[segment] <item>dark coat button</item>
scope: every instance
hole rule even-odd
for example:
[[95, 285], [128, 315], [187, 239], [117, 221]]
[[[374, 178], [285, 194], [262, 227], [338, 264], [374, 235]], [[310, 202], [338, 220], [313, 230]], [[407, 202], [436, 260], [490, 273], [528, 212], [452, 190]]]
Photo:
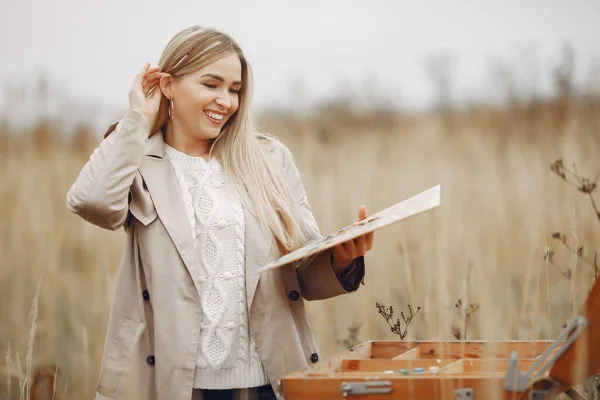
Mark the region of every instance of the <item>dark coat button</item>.
[[313, 353], [311, 356], [311, 359], [312, 363], [317, 363], [319, 358], [317, 353]]
[[151, 356], [153, 355], [147, 357], [146, 361], [148, 365], [154, 365], [155, 363], [155, 356]]
[[144, 300], [148, 301], [150, 298], [148, 290], [143, 290], [143, 292], [142, 292]]
[[291, 300], [294, 301], [298, 300], [300, 296], [299, 292], [295, 290], [293, 290], [289, 292], [289, 295], [288, 295]]

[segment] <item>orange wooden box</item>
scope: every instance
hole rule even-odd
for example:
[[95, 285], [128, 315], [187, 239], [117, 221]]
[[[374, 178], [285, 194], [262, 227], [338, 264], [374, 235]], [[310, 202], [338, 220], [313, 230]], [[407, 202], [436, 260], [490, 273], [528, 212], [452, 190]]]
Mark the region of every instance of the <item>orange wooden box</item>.
[[305, 370], [286, 375], [280, 382], [284, 400], [309, 399], [339, 399], [347, 397], [362, 399], [452, 399], [456, 400], [521, 399], [545, 399], [564, 392], [571, 398], [584, 399], [574, 386], [591, 383], [591, 376], [600, 372], [600, 280], [597, 280], [588, 297], [581, 314], [575, 317], [554, 341], [372, 341], [361, 344], [346, 352], [322, 361]]

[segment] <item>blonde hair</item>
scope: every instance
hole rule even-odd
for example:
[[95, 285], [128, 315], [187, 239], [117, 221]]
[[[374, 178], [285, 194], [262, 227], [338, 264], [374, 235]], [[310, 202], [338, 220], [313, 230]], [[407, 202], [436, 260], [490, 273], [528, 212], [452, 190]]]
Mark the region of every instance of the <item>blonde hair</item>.
[[[240, 58], [242, 69], [242, 85], [239, 94], [239, 106], [237, 110], [226, 123], [211, 145], [210, 156], [214, 156], [222, 165], [231, 182], [233, 189], [239, 194], [244, 205], [251, 208], [253, 213], [264, 229], [274, 234], [280, 253], [285, 254], [305, 244], [306, 239], [299, 225], [300, 221], [297, 204], [285, 179], [283, 169], [269, 153], [260, 140], [278, 141], [274, 137], [267, 135], [258, 135], [250, 109], [252, 78], [251, 68], [239, 45], [229, 36], [214, 29], [193, 26], [176, 34], [167, 44], [158, 63], [162, 71], [176, 77], [191, 73], [231, 54], [235, 54]], [[162, 95], [157, 117], [150, 132], [155, 132], [165, 126], [168, 121], [169, 100]]]

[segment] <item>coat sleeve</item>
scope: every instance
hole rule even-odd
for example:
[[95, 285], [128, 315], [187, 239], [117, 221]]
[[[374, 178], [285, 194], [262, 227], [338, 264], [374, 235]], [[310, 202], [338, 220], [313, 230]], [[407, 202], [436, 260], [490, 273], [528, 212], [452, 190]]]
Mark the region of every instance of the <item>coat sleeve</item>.
[[[306, 300], [321, 300], [356, 291], [364, 281], [365, 269], [364, 257], [356, 258], [339, 280], [335, 273], [332, 264], [332, 257], [333, 249], [329, 249], [300, 262], [296, 270], [302, 294]], [[287, 182], [298, 205], [301, 216], [300, 226], [309, 241], [319, 240], [323, 237], [315, 220], [301, 178], [300, 174], [294, 161], [293, 156], [288, 148], [280, 144], [284, 153], [284, 169]]]
[[[66, 205], [68, 209], [90, 223], [109, 230], [118, 230], [126, 221], [129, 204], [129, 192], [136, 173], [142, 161], [150, 127], [141, 114], [135, 111], [128, 110], [122, 120], [112, 125], [101, 144], [94, 151], [66, 195]], [[108, 135], [113, 130], [112, 134]]]

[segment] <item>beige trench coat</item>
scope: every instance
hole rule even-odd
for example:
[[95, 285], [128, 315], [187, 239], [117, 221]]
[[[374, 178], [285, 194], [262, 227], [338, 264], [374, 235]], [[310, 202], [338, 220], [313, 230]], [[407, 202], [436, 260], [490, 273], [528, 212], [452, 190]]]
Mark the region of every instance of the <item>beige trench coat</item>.
[[[191, 400], [195, 365], [199, 342], [200, 308], [199, 284], [190, 225], [172, 166], [164, 156], [163, 136], [158, 132], [148, 138], [149, 126], [139, 113], [129, 110], [123, 119], [112, 125], [107, 133], [112, 132], [93, 153], [67, 194], [67, 208], [92, 224], [111, 230], [126, 229], [126, 245], [118, 269], [95, 400], [114, 399], [150, 399]], [[310, 328], [303, 301], [326, 299], [357, 290], [364, 275], [364, 258], [357, 259], [339, 281], [332, 269], [329, 251], [323, 252], [302, 268], [290, 265], [261, 274], [255, 273], [259, 267], [280, 256], [272, 233], [263, 231], [252, 212], [245, 210], [246, 225], [245, 240], [246, 293], [250, 328], [255, 340], [260, 357], [274, 390], [280, 395], [279, 380], [288, 373], [302, 369], [318, 361], [318, 348]], [[289, 150], [280, 143], [266, 137], [262, 140], [285, 171], [285, 176], [302, 210], [302, 225], [306, 234], [313, 239], [321, 237], [310, 208], [300, 176]]]

